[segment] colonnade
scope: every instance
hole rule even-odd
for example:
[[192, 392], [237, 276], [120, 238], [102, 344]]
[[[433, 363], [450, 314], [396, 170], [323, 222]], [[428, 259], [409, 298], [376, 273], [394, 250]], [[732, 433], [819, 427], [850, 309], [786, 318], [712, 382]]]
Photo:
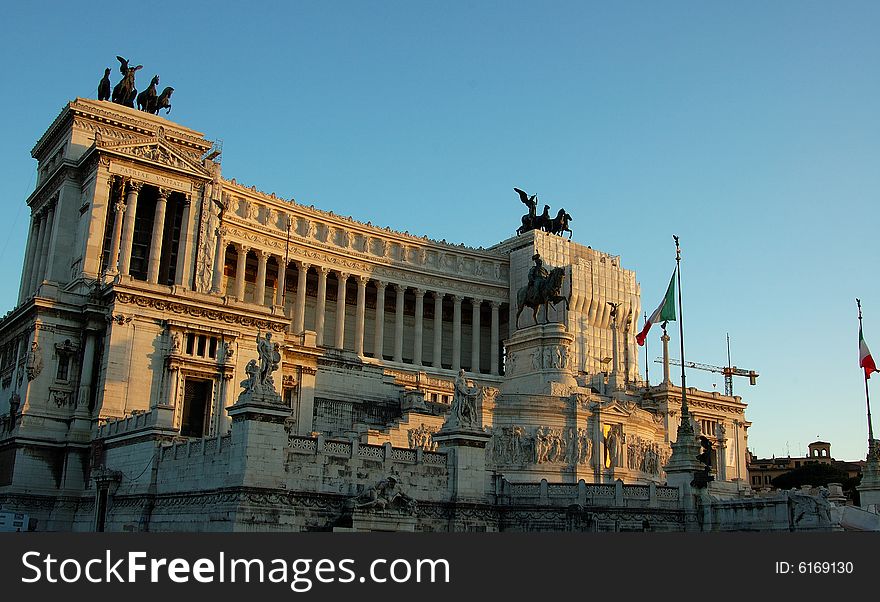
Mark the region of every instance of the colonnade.
[[48, 262], [52, 245], [53, 229], [58, 200], [57, 194], [47, 203], [32, 213], [31, 222], [20, 288], [19, 303], [33, 294], [46, 277], [49, 269]]
[[[336, 268], [294, 260], [240, 243], [227, 240], [228, 232], [221, 228], [215, 255], [213, 293], [226, 296], [242, 302], [246, 301], [283, 308], [285, 304], [287, 265], [294, 264], [297, 270], [297, 280], [290, 315], [292, 332], [297, 333], [307, 328], [316, 332], [316, 344], [344, 349], [346, 338], [346, 295], [349, 281], [353, 279], [357, 289], [353, 325], [354, 331], [352, 352], [365, 356], [365, 344], [370, 347], [373, 357], [383, 359], [388, 354], [393, 362], [404, 363], [404, 356], [415, 366], [442, 368], [441, 358], [444, 344], [443, 304], [446, 299], [451, 300], [453, 313], [451, 333], [451, 369], [457, 372], [465, 364], [475, 373], [499, 374], [500, 301], [473, 297], [447, 291], [422, 289], [399, 282], [388, 282], [360, 274], [353, 274]], [[314, 323], [306, 325], [307, 277], [310, 268], [317, 274], [317, 285], [314, 298]], [[386, 310], [386, 296], [389, 286], [395, 294], [393, 327], [394, 335], [390, 346], [385, 342]], [[431, 354], [430, 361], [425, 356], [425, 299], [433, 304], [432, 341], [427, 351]], [[249, 253], [256, 255], [257, 265], [252, 297], [246, 300], [247, 284], [245, 275]], [[224, 271], [229, 244], [236, 250], [234, 276], [230, 275], [224, 291]], [[481, 308], [488, 303], [491, 313], [488, 341], [481, 334]], [[404, 299], [410, 293], [415, 299], [411, 326], [406, 325]], [[332, 273], [336, 281], [335, 307], [328, 307], [328, 276]], [[376, 290], [374, 311], [366, 312], [367, 288], [371, 284]], [[471, 306], [471, 325], [462, 325], [462, 304], [467, 299]], [[334, 332], [325, 333], [325, 323], [327, 315], [336, 315]], [[372, 343], [365, 341], [365, 325], [369, 319], [374, 325]], [[267, 278], [270, 259], [278, 266], [275, 282]], [[481, 361], [481, 343], [490, 345], [488, 365]], [[463, 333], [470, 334], [470, 350], [462, 350]], [[276, 289], [267, 299], [267, 282]]]

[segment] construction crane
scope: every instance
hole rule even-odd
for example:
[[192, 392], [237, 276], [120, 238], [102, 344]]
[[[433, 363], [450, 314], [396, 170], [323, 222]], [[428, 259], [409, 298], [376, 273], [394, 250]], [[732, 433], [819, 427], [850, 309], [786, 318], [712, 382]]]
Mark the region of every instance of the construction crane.
[[[706, 364], [688, 361], [683, 364], [687, 367], [723, 374], [725, 381], [725, 396], [733, 396], [733, 376], [740, 376], [749, 377], [749, 385], [756, 385], [756, 380], [759, 375], [756, 371], [742, 369], [730, 365], [730, 341], [729, 334], [727, 338], [728, 350], [728, 366], [722, 367]], [[682, 363], [679, 359], [670, 358], [668, 363], [681, 367]], [[655, 359], [655, 363], [663, 363], [663, 357]]]

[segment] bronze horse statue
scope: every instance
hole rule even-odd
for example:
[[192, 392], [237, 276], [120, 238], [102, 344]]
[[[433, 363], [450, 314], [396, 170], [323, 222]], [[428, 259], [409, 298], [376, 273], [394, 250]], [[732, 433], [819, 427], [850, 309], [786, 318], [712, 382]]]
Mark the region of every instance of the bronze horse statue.
[[569, 299], [561, 294], [561, 290], [565, 274], [564, 267], [554, 267], [546, 278], [537, 278], [533, 287], [526, 286], [520, 288], [517, 294], [517, 302], [518, 308], [515, 320], [517, 329], [519, 317], [525, 307], [530, 307], [533, 311], [533, 320], [538, 324], [537, 315], [539, 308], [543, 305], [545, 312], [545, 323], [549, 322], [548, 313], [548, 305], [554, 305], [561, 301], [565, 303], [565, 308], [569, 309]]
[[159, 75], [154, 75], [148, 88], [136, 96], [136, 100], [138, 109], [144, 111], [151, 113], [156, 113], [155, 109], [158, 97], [157, 88], [159, 81]]
[[154, 114], [158, 114], [161, 109], [167, 109], [166, 114], [169, 114], [171, 110], [171, 105], [170, 100], [171, 96], [174, 91], [174, 88], [169, 86], [165, 88], [159, 96], [156, 102], [153, 112]]
[[563, 236], [564, 232], [568, 232], [570, 240], [572, 236], [572, 232], [568, 226], [569, 222], [574, 220], [564, 209], [560, 209], [556, 217], [550, 219], [547, 227], [547, 231], [552, 234], [558, 234], [559, 236]]

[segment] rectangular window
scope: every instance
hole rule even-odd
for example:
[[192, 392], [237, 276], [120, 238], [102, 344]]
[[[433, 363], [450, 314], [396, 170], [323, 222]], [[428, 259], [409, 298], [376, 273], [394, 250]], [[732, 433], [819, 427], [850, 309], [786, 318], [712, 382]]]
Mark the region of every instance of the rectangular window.
[[68, 381], [69, 371], [70, 356], [64, 354], [59, 356], [58, 367], [57, 372], [56, 379], [60, 381]]
[[201, 380], [186, 378], [184, 385], [184, 396], [180, 434], [184, 436], [201, 437], [205, 436], [208, 411], [210, 406], [209, 399], [212, 389], [212, 382], [205, 380]]

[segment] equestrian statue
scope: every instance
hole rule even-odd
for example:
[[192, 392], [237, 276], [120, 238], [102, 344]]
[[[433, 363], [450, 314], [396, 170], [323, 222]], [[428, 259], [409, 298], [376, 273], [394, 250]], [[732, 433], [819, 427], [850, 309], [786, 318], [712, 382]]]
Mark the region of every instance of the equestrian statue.
[[571, 239], [572, 232], [568, 225], [574, 219], [564, 209], [560, 209], [554, 218], [550, 218], [550, 205], [544, 205], [543, 214], [537, 215], [537, 195], [533, 195], [529, 196], [525, 191], [515, 187], [514, 190], [519, 196], [522, 203], [526, 205], [528, 209], [528, 213], [521, 218], [521, 225], [516, 232], [519, 235], [531, 230], [538, 230], [562, 236], [565, 232], [569, 232], [569, 239]]
[[515, 320], [517, 329], [519, 317], [525, 307], [533, 309], [533, 318], [536, 325], [538, 321], [537, 316], [539, 310], [543, 305], [545, 313], [545, 323], [549, 322], [548, 311], [548, 305], [555, 307], [556, 303], [565, 302], [565, 308], [569, 309], [569, 298], [562, 295], [561, 291], [566, 271], [561, 267], [554, 267], [547, 271], [540, 256], [537, 252], [532, 258], [535, 265], [529, 269], [527, 286], [519, 288], [517, 295], [517, 312]]

